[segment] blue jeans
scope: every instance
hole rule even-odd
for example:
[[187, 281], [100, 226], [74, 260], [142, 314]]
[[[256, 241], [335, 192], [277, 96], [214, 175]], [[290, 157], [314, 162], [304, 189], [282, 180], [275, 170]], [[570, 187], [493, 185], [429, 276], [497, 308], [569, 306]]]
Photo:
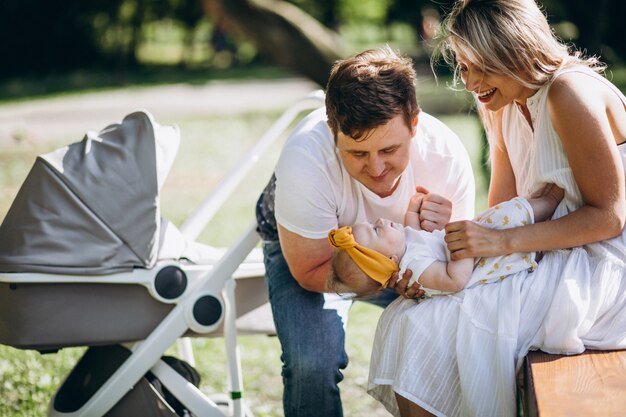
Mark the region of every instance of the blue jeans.
[[[281, 359], [283, 363], [282, 373], [284, 388], [283, 397], [284, 417], [341, 417], [343, 413], [338, 384], [344, 378], [341, 370], [347, 368], [348, 358], [344, 348], [345, 334], [345, 326], [352, 300], [342, 298], [335, 294], [325, 294], [307, 291], [301, 287], [289, 271], [278, 241], [264, 241], [263, 248], [269, 297], [277, 333], [282, 349]], [[394, 290], [383, 291], [378, 297], [368, 301], [383, 307], [389, 304], [397, 295]]]

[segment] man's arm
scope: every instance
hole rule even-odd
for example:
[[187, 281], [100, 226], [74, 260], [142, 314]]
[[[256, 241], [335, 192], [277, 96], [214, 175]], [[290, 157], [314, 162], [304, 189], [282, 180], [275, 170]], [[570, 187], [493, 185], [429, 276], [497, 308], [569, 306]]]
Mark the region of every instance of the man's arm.
[[278, 230], [281, 247], [291, 273], [301, 286], [307, 290], [317, 292], [328, 292], [327, 281], [328, 277], [331, 272], [331, 265], [332, 249], [327, 240], [328, 239], [313, 239], [305, 238], [284, 228], [279, 223]]

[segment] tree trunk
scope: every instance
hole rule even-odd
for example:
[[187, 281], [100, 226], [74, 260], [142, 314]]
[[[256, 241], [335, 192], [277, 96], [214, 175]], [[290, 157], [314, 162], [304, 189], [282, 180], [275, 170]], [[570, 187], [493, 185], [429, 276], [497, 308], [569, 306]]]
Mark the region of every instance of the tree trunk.
[[313, 80], [322, 86], [326, 84], [331, 66], [337, 60], [345, 57], [344, 47], [335, 33], [295, 6], [287, 2], [274, 0], [204, 0], [205, 12], [228, 34], [241, 34], [251, 41], [262, 51], [273, 59], [276, 64], [290, 69]]

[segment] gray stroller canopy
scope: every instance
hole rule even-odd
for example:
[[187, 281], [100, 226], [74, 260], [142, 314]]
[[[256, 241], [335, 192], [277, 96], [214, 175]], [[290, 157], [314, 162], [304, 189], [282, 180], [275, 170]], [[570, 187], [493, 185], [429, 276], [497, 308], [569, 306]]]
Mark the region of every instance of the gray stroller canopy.
[[89, 131], [81, 141], [37, 158], [0, 227], [0, 272], [33, 272], [75, 274], [106, 274], [130, 270], [135, 267], [152, 267], [156, 261], [159, 244], [161, 223], [159, 201], [159, 192], [175, 158], [180, 139], [177, 126], [159, 126], [148, 112], [138, 111], [125, 117], [121, 123], [110, 125], [98, 133]]

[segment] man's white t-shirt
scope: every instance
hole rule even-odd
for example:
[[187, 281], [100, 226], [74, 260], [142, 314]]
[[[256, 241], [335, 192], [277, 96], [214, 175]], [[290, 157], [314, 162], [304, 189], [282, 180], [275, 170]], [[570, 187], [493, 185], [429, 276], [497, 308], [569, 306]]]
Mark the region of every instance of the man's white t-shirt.
[[345, 169], [326, 121], [325, 108], [314, 111], [299, 123], [285, 144], [275, 170], [276, 179], [275, 214], [277, 223], [286, 229], [303, 237], [311, 239], [326, 239], [328, 232], [335, 228], [362, 222], [372, 222], [381, 217], [402, 223], [410, 199], [413, 195], [418, 184], [431, 192], [445, 197], [452, 202], [452, 221], [472, 218], [474, 213], [475, 185], [470, 161], [466, 150], [457, 136], [440, 121], [424, 112], [420, 112], [416, 133], [410, 148], [410, 159], [395, 191], [390, 196], [381, 198], [351, 177]]

